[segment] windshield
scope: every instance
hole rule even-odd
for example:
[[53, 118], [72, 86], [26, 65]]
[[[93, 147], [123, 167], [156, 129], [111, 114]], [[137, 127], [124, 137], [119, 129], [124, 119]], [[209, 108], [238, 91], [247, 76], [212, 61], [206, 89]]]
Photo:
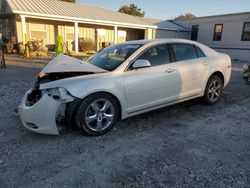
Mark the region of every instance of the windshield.
[[87, 60], [89, 63], [94, 65], [98, 67], [106, 70], [111, 71], [115, 69], [120, 65], [131, 55], [142, 45], [136, 44], [121, 44], [119, 45], [115, 45], [104, 49], [94, 55], [88, 59]]

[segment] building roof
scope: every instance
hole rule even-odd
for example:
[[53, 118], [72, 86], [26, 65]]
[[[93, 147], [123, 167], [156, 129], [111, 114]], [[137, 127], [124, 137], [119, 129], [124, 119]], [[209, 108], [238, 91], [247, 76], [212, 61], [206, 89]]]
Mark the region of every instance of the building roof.
[[179, 25], [168, 20], [163, 20], [155, 18], [140, 18], [142, 19], [146, 22], [150, 23], [148, 24], [152, 24], [156, 26], [158, 27], [156, 28], [167, 30], [174, 30], [183, 31], [187, 31], [189, 30]]
[[129, 15], [106, 9], [94, 6], [88, 5], [81, 5], [81, 4], [65, 2], [57, 0], [6, 0], [12, 13], [25, 15], [30, 16], [38, 16], [48, 18], [68, 20], [83, 22], [116, 25], [135, 27], [140, 27], [147, 28], [145, 27], [153, 28], [157, 28], [171, 30], [187, 30], [182, 27], [171, 22], [153, 18], [147, 18], [137, 17]]
[[139, 19], [141, 19], [146, 22], [151, 24], [155, 24], [154, 25], [159, 22], [162, 22], [163, 20], [155, 18], [148, 18], [142, 17]]
[[78, 21], [84, 21], [104, 23], [110, 24], [125, 25], [131, 25], [145, 27], [149, 27], [156, 28], [155, 25], [145, 21], [139, 17], [132, 16], [114, 11], [98, 7], [87, 5], [81, 5], [76, 3], [72, 3], [55, 0], [6, 0], [12, 12], [12, 13], [28, 15], [48, 17], [66, 19]]
[[183, 18], [172, 20], [173, 21], [188, 20], [204, 19], [209, 18], [221, 17], [232, 16], [237, 16], [246, 15], [250, 15], [250, 12], [241, 12], [237, 13], [233, 13], [225, 14], [215, 15], [205, 16], [190, 18]]
[[159, 22], [155, 24], [159, 29], [167, 29], [171, 30], [186, 31], [190, 31], [184, 27], [172, 22], [168, 20], [160, 22]]

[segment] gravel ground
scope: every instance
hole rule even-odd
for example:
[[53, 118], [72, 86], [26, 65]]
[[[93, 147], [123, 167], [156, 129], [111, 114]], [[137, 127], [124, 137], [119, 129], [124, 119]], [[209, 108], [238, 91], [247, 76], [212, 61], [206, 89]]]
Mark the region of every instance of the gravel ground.
[[231, 83], [225, 89], [219, 103], [214, 106], [208, 106], [201, 104], [199, 100], [194, 100], [158, 110], [128, 119], [118, 123], [115, 129], [103, 136], [93, 138], [84, 136], [76, 130], [66, 130], [59, 136], [46, 136], [33, 133], [23, 128], [18, 116], [14, 112], [26, 90], [32, 86], [38, 69], [10, 67], [5, 70], [0, 70], [0, 187], [83, 187], [200, 187], [250, 187], [250, 86], [243, 81], [241, 69], [242, 63], [236, 62], [234, 68]]

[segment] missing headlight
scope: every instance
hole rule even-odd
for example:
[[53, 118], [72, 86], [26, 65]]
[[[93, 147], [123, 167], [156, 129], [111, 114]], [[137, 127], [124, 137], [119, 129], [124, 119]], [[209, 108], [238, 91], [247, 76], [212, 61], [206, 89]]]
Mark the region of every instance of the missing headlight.
[[54, 99], [61, 102], [70, 102], [74, 100], [74, 97], [64, 88], [54, 88], [50, 89], [46, 89], [44, 92], [46, 93]]
[[38, 102], [41, 98], [42, 97], [42, 93], [41, 90], [40, 90], [36, 88], [33, 89], [28, 93], [27, 98], [26, 104], [27, 106], [31, 106]]

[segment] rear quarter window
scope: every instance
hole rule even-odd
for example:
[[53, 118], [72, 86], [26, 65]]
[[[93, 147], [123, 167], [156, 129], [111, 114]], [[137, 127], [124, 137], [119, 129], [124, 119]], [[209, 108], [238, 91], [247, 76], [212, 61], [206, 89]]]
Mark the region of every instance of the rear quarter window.
[[199, 58], [205, 57], [205, 55], [203, 51], [198, 47], [196, 45], [196, 49], [198, 57]]

